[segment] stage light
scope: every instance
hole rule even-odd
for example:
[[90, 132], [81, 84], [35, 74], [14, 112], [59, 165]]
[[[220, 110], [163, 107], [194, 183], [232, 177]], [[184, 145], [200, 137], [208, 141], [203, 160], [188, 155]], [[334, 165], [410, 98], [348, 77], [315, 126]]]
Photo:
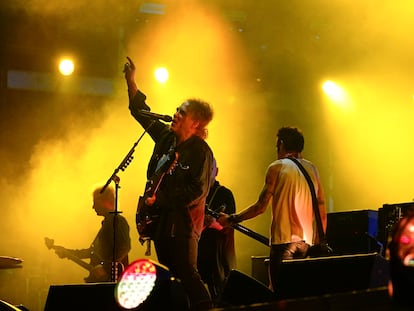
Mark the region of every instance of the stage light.
[[120, 277], [115, 287], [115, 300], [122, 308], [130, 310], [156, 310], [168, 309], [175, 310], [182, 310], [184, 311], [189, 309], [189, 305], [187, 296], [179, 280], [172, 276], [167, 267], [148, 259], [138, 259], [125, 268]]
[[75, 67], [74, 62], [70, 59], [62, 59], [59, 63], [59, 71], [62, 75], [67, 76], [71, 75], [74, 71]]
[[169, 78], [169, 74], [167, 69], [163, 67], [161, 67], [156, 69], [154, 74], [157, 81], [161, 83], [165, 83], [168, 79]]
[[335, 102], [340, 103], [344, 102], [346, 97], [344, 90], [336, 83], [332, 81], [327, 81], [325, 82], [324, 82], [322, 87], [324, 91], [328, 96], [330, 98]]

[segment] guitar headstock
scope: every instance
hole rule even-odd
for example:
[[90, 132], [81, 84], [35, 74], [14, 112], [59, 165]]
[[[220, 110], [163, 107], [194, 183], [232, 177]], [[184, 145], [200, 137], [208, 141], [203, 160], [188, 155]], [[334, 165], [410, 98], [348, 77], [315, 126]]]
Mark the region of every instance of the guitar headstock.
[[54, 247], [54, 239], [52, 239], [45, 237], [45, 243], [48, 249], [50, 249]]

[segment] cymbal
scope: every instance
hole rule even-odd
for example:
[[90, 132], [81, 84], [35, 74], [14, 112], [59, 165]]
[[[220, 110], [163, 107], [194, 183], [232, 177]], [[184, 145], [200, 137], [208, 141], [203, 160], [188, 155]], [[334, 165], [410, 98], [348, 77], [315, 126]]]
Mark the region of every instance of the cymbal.
[[0, 269], [19, 268], [23, 266], [21, 265], [24, 260], [19, 258], [8, 256], [0, 256]]

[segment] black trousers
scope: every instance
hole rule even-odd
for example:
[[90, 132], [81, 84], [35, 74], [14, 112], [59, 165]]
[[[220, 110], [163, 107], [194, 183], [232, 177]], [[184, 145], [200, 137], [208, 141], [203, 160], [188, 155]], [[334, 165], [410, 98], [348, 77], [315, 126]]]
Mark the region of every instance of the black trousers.
[[269, 271], [270, 289], [276, 292], [278, 284], [278, 277], [281, 266], [283, 260], [292, 259], [296, 259], [305, 258], [309, 247], [309, 245], [303, 241], [297, 241], [299, 242], [294, 242], [282, 244], [277, 244], [271, 245], [270, 251], [269, 262]]
[[207, 310], [213, 307], [212, 299], [199, 274], [197, 268], [198, 240], [186, 238], [169, 237], [154, 241], [154, 243], [157, 254], [158, 261], [169, 268], [171, 273], [177, 278], [180, 279], [188, 295], [190, 303], [190, 310]]

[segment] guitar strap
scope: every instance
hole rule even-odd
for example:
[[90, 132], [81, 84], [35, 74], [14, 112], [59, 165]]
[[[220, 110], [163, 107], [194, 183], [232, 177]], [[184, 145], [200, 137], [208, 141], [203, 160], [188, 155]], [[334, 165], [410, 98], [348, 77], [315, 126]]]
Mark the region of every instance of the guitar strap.
[[176, 145], [176, 140], [175, 135], [172, 140], [170, 148], [169, 148], [167, 153], [162, 155], [158, 161], [155, 171], [155, 174], [159, 173], [161, 168], [163, 168], [167, 162], [170, 163], [173, 161], [175, 157], [174, 156]]
[[312, 201], [313, 209], [316, 221], [317, 227], [318, 232], [319, 242], [323, 242], [326, 241], [326, 237], [323, 228], [320, 214], [318, 201], [313, 183], [307, 171], [297, 159], [292, 157], [287, 157], [287, 159], [289, 159], [295, 163], [301, 171], [305, 178], [310, 188], [311, 193], [312, 197]]
[[[160, 171], [161, 169], [165, 169], [166, 163], [167, 162], [171, 165], [175, 159], [176, 139], [175, 135], [173, 135], [172, 141], [167, 153], [162, 156], [158, 161], [154, 174], [161, 173], [165, 173]], [[151, 238], [148, 238], [143, 241], [147, 243], [146, 244], [145, 256], [150, 256], [151, 254]]]
[[208, 208], [210, 208], [210, 206], [214, 200], [215, 197], [219, 189], [223, 187], [222, 185], [221, 185], [217, 187], [214, 192], [206, 206]]

